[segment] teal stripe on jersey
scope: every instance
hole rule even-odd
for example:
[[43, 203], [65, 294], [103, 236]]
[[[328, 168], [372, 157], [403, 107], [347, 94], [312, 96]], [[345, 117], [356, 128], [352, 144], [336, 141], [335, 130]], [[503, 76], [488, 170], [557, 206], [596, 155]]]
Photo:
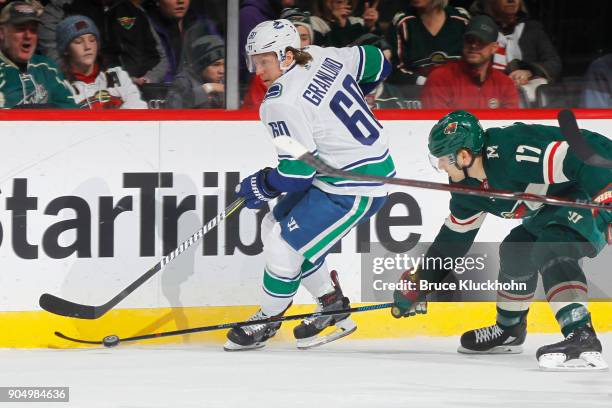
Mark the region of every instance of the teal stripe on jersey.
[[359, 83], [369, 83], [377, 81], [379, 79], [382, 72], [383, 65], [383, 61], [384, 57], [381, 51], [377, 47], [369, 45], [362, 46], [364, 53], [365, 62], [363, 72], [361, 78], [357, 78]]
[[302, 161], [289, 159], [281, 159], [277, 168], [279, 174], [286, 177], [303, 178], [309, 178], [315, 175], [315, 169]]

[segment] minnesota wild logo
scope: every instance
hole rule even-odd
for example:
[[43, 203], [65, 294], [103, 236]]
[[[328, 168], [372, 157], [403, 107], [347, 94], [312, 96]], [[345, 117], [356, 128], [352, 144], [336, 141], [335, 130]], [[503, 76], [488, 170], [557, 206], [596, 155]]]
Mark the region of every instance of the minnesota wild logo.
[[453, 123], [449, 123], [445, 128], [443, 132], [446, 135], [454, 134], [456, 132], [458, 124], [458, 122], [451, 122]]
[[117, 19], [119, 23], [124, 29], [129, 30], [134, 26], [136, 19], [136, 17], [121, 17]]

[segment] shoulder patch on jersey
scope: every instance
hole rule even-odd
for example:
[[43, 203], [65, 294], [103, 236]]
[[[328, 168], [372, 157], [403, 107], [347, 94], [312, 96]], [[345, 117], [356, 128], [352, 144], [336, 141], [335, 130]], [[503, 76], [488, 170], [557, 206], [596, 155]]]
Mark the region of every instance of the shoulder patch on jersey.
[[282, 93], [282, 88], [283, 90], [282, 84], [278, 83], [273, 83], [269, 88], [265, 95], [264, 100], [264, 101], [270, 99], [279, 97]]

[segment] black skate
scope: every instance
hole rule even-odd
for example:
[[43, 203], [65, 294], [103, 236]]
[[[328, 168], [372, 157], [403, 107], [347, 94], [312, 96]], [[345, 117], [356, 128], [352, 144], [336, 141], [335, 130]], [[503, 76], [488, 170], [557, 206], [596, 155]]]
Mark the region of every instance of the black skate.
[[[304, 319], [299, 325], [294, 328], [294, 335], [297, 340], [297, 349], [307, 349], [331, 342], [348, 335], [354, 332], [358, 328], [348, 313], [335, 315], [315, 316]], [[348, 298], [344, 296], [339, 285], [336, 271], [332, 271], [331, 275], [334, 291], [324, 295], [317, 299], [318, 305], [316, 311], [325, 311], [342, 310], [350, 308], [350, 302]], [[335, 326], [335, 330], [327, 335], [318, 336], [323, 330], [331, 326]]]
[[602, 347], [591, 324], [589, 323], [576, 329], [567, 336], [563, 341], [553, 344], [541, 347], [537, 350], [536, 357], [538, 360], [538, 364], [541, 369], [551, 371], [603, 371], [608, 370], [608, 366], [601, 356]]
[[[282, 322], [272, 322], [268, 323], [262, 323], [233, 328], [227, 334], [228, 341], [224, 345], [224, 351], [236, 351], [257, 349], [265, 346], [265, 342], [270, 338], [273, 337], [281, 326]], [[260, 308], [252, 317], [248, 319], [249, 321], [265, 319], [269, 317], [263, 313]]]
[[526, 337], [526, 319], [522, 319], [521, 323], [506, 330], [496, 324], [494, 325], [473, 330], [464, 333], [460, 338], [461, 345], [458, 349], [458, 352], [468, 354], [517, 354], [523, 351], [522, 346]]

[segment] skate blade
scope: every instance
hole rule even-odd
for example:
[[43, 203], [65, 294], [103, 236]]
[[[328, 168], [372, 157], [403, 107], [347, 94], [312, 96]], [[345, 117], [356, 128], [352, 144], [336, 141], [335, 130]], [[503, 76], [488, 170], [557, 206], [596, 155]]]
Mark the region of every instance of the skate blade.
[[252, 345], [246, 346], [240, 345], [231, 341], [232, 340], [228, 340], [224, 345], [223, 348], [224, 350], [229, 352], [242, 351], [254, 350], [262, 348], [265, 346], [265, 342], [261, 342], [255, 343]]
[[335, 330], [327, 335], [321, 336], [316, 335], [308, 338], [298, 339], [296, 345], [299, 350], [304, 350], [323, 345], [347, 336], [354, 332], [357, 328], [357, 326], [352, 319], [348, 318], [335, 324]]
[[523, 348], [522, 345], [503, 345], [497, 346], [492, 348], [488, 350], [480, 351], [468, 349], [461, 346], [458, 347], [457, 352], [464, 354], [519, 354], [523, 352]]
[[568, 360], [566, 355], [562, 353], [552, 353], [541, 355], [538, 361], [539, 368], [545, 371], [608, 371], [609, 369], [608, 365], [599, 352], [584, 352], [580, 354], [579, 358]]

